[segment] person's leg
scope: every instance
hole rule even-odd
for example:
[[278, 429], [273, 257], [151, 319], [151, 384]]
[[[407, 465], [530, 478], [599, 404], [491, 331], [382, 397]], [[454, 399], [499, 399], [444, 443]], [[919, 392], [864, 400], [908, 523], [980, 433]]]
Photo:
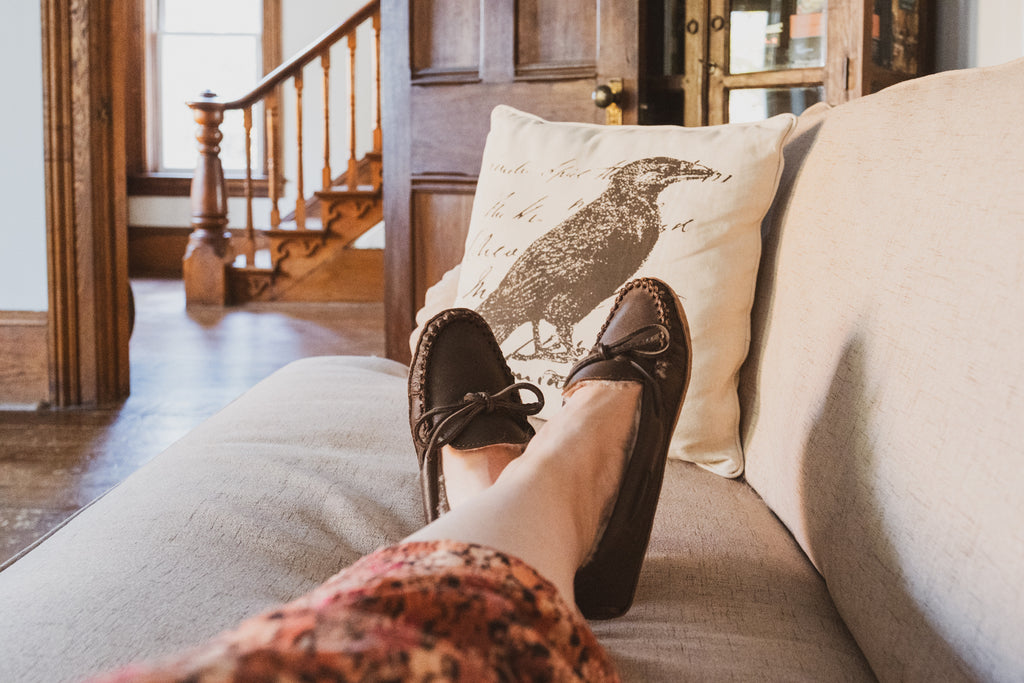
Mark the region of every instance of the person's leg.
[[474, 449], [460, 450], [446, 445], [442, 450], [442, 466], [448, 503], [453, 509], [472, 497], [491, 486], [509, 464], [523, 453], [526, 444], [497, 444]]
[[[444, 539], [485, 545], [518, 557], [554, 583], [568, 603], [575, 601], [587, 618], [612, 618], [624, 614], [632, 604], [657, 507], [670, 439], [689, 382], [691, 359], [690, 334], [679, 300], [667, 285], [654, 279], [637, 279], [622, 287], [590, 353], [577, 362], [565, 380], [565, 405], [527, 446], [523, 455], [509, 463], [492, 487], [480, 491], [488, 477], [480, 478], [457, 510], [409, 538], [416, 541]], [[437, 317], [428, 328], [431, 343], [418, 347], [415, 380], [411, 385], [412, 416], [424, 401], [418, 385], [426, 383], [436, 393], [465, 398], [451, 408], [436, 408], [428, 417], [452, 410], [455, 417], [466, 416], [465, 428], [477, 432], [476, 440], [444, 441], [459, 449], [511, 442], [475, 419], [500, 418], [499, 409], [522, 411], [523, 405], [503, 403], [514, 389], [533, 386], [492, 381], [497, 394], [480, 393], [475, 383], [451, 384], [474, 376], [465, 366], [468, 357], [500, 353], [484, 321], [469, 310]], [[462, 467], [457, 451], [426, 447], [435, 466], [422, 468], [421, 478], [431, 484], [431, 474], [443, 472], [447, 451], [450, 471]], [[438, 444], [447, 423], [435, 421], [430, 444]], [[476, 451], [482, 462], [495, 454], [490, 448]], [[426, 418], [416, 418], [414, 434], [426, 426]], [[429, 362], [439, 356], [448, 362]]]
[[[573, 603], [573, 577], [594, 545], [602, 520], [614, 502], [627, 454], [631, 449], [642, 385], [632, 382], [588, 381], [577, 384], [562, 409], [535, 436], [522, 455], [508, 464], [491, 487], [486, 487], [487, 477], [479, 477], [464, 497], [455, 476], [445, 482], [450, 500], [460, 500], [451, 511], [406, 539], [410, 541], [452, 540], [483, 544], [524, 560], [555, 585], [566, 601]], [[502, 444], [461, 454], [446, 446], [444, 458], [454, 465], [445, 464], [446, 478], [474, 456], [478, 465], [492, 458], [501, 458]]]

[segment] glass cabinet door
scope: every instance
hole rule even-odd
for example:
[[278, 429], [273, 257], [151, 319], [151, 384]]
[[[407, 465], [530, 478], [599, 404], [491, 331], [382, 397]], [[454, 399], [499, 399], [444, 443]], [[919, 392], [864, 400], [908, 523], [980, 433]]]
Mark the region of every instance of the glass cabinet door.
[[709, 124], [761, 120], [780, 113], [790, 112], [798, 114], [808, 107], [825, 99], [825, 71], [827, 51], [828, 0], [711, 0], [708, 78]]
[[647, 124], [680, 123], [690, 126], [763, 119], [782, 112], [799, 112], [825, 98], [824, 79], [827, 49], [827, 0], [646, 0], [641, 52], [644, 94], [640, 109], [640, 121]]
[[874, 0], [874, 10], [872, 18], [872, 60], [875, 65], [904, 74], [917, 75], [920, 67], [920, 51], [919, 38], [921, 19], [921, 13], [918, 0]]
[[800, 113], [820, 100], [838, 104], [928, 72], [931, 62], [931, 0], [846, 0], [830, 3], [826, 0], [642, 0], [641, 5], [641, 123], [680, 123], [693, 126], [763, 119], [782, 112]]
[[697, 126], [706, 124], [706, 74], [708, 0], [647, 0], [641, 3], [642, 24], [640, 46], [642, 99], [639, 110], [639, 120], [646, 125], [677, 124]]

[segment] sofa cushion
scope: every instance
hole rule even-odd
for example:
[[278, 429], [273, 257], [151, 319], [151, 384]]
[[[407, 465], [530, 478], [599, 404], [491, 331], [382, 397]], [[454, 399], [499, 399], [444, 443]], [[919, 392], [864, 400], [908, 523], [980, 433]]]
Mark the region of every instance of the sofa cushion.
[[794, 140], [768, 231], [754, 312], [752, 349], [741, 380], [747, 478], [794, 534], [824, 576], [842, 615], [880, 678], [891, 680], [1018, 679], [1024, 670], [1024, 583], [1024, 439], [1024, 295], [1024, 60], [1000, 67], [943, 74], [912, 81], [836, 108]]
[[540, 386], [547, 400], [540, 417], [549, 419], [561, 406], [560, 389], [571, 366], [589, 351], [620, 287], [634, 277], [657, 277], [667, 282], [683, 302], [693, 340], [693, 370], [688, 393], [670, 449], [670, 456], [694, 462], [729, 478], [742, 473], [736, 382], [749, 340], [749, 316], [760, 249], [759, 225], [774, 196], [782, 160], [782, 144], [796, 121], [790, 113], [755, 123], [697, 128], [674, 126], [605, 126], [547, 121], [502, 105], [492, 112], [454, 305], [475, 309], [489, 322], [516, 377]]
[[[321, 358], [300, 361], [280, 370], [171, 447], [0, 574], [0, 681], [74, 681], [89, 673], [188, 646], [273, 605], [304, 593], [360, 556], [411, 533], [422, 521], [414, 451], [408, 432], [405, 368], [381, 359]], [[867, 666], [835, 611], [820, 577], [758, 496], [741, 481], [723, 479], [687, 463], [672, 462], [634, 608], [624, 618], [595, 624], [595, 630], [616, 659], [626, 680], [871, 680]]]
[[0, 681], [78, 680], [84, 675], [178, 648], [216, 634], [231, 623], [302, 594], [359, 556], [410, 532], [423, 510], [414, 478], [415, 460], [407, 431], [395, 429], [406, 421], [405, 367], [382, 359], [302, 360], [275, 374], [199, 426], [79, 514], [47, 540], [0, 573], [0, 604], [6, 617], [0, 621]]

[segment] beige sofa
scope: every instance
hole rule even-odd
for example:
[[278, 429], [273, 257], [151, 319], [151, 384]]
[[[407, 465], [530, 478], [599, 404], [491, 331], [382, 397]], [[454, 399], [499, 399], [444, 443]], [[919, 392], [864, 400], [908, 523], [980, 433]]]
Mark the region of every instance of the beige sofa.
[[[1024, 127], [1024, 60], [998, 68], [948, 73], [914, 81], [829, 111], [818, 108], [805, 114], [786, 152], [786, 169], [777, 200], [765, 223], [763, 259], [753, 315], [751, 351], [739, 379], [746, 475], [727, 480], [686, 463], [671, 462], [635, 607], [623, 618], [593, 625], [629, 680], [1024, 680]], [[257, 611], [306, 591], [362, 554], [411, 532], [422, 520], [413, 451], [406, 425], [405, 368], [384, 359], [334, 357], [302, 360], [273, 375], [180, 441], [0, 573], [0, 681], [60, 681], [195, 642]]]

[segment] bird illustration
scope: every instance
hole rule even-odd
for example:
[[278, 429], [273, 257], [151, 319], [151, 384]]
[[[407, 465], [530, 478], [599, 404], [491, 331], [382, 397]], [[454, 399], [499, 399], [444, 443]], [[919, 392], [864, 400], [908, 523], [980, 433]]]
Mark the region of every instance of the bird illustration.
[[[663, 229], [657, 202], [660, 193], [673, 183], [688, 180], [705, 180], [721, 175], [700, 163], [665, 157], [652, 157], [631, 162], [613, 171], [603, 193], [532, 243], [513, 264], [500, 283], [477, 309], [491, 327], [500, 345], [517, 329], [528, 322], [532, 325], [533, 354], [527, 356], [516, 351], [508, 357], [543, 358], [560, 362], [575, 360], [585, 349], [577, 349], [573, 341], [573, 328], [600, 303], [611, 296], [640, 269], [651, 253]], [[541, 338], [540, 321], [547, 321], [555, 328], [556, 344], [546, 346]]]

